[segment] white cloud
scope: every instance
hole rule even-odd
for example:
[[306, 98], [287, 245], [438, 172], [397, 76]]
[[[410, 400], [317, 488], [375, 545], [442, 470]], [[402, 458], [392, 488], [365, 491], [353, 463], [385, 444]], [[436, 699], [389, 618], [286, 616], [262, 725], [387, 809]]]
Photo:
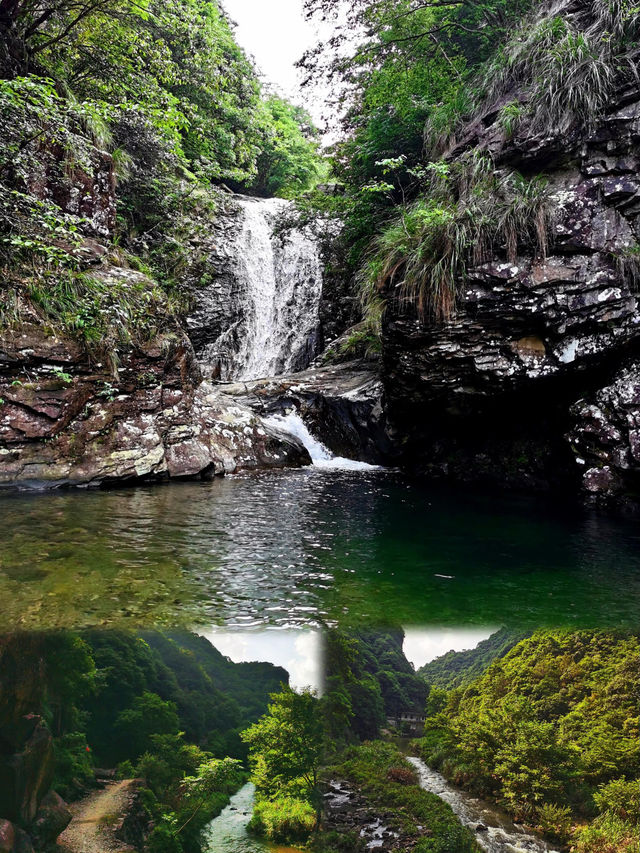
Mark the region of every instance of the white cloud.
[[278, 91], [293, 102], [306, 108], [312, 116], [318, 126], [322, 127], [329, 92], [324, 82], [301, 90], [302, 73], [294, 66], [305, 52], [333, 34], [335, 25], [306, 21], [303, 12], [303, 0], [225, 0], [224, 5], [230, 17], [236, 24], [236, 39], [246, 52], [253, 57], [258, 68], [267, 82], [271, 83]]
[[474, 629], [465, 629], [435, 628], [431, 629], [415, 628], [405, 628], [405, 639], [403, 649], [408, 660], [413, 663], [416, 669], [451, 650], [458, 651], [475, 648], [482, 641], [499, 629], [495, 626], [489, 627]]
[[291, 687], [298, 690], [307, 686], [320, 691], [322, 686], [322, 648], [321, 635], [314, 631], [260, 631], [243, 633], [218, 631], [214, 631], [203, 634], [221, 653], [237, 663], [261, 661], [284, 667], [289, 673]]

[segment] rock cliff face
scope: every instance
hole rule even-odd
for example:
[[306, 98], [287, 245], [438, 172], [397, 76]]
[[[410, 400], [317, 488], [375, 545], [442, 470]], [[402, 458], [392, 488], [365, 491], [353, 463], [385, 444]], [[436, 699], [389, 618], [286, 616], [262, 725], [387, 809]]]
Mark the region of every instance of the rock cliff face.
[[212, 364], [212, 378], [217, 379], [228, 370], [233, 361], [234, 354], [239, 351], [242, 335], [247, 333], [244, 307], [247, 301], [246, 281], [238, 273], [235, 247], [242, 226], [242, 211], [234, 197], [229, 196], [221, 207], [213, 229], [202, 237], [202, 241], [198, 249], [201, 259], [198, 265], [197, 275], [193, 276], [190, 284], [192, 307], [187, 322], [188, 333], [198, 358]]
[[[83, 230], [76, 244], [62, 247], [73, 253], [105, 293], [135, 291], [148, 294], [149, 312], [159, 310], [157, 329], [148, 340], [119, 344], [117, 353], [101, 350], [97, 354], [71, 337], [55, 332], [43, 312], [28, 298], [25, 281], [10, 282], [15, 302], [3, 304], [0, 284], [0, 309], [6, 309], [0, 329], [0, 485], [39, 486], [94, 485], [185, 477], [208, 477], [242, 469], [306, 464], [308, 456], [300, 444], [268, 430], [252, 412], [216, 392], [213, 386], [202, 381], [191, 341], [169, 310], [155, 283], [145, 274], [131, 268], [105, 246], [115, 224], [115, 180], [110, 156], [92, 153], [93, 173], [78, 168], [61, 179], [55, 167], [57, 152], [46, 149], [28, 190], [33, 197], [52, 200], [61, 211], [83, 216]], [[223, 315], [234, 300], [215, 306]], [[13, 310], [19, 319], [4, 322]]]
[[304, 464], [309, 460], [302, 446], [270, 431], [252, 412], [220, 394], [212, 385], [201, 381], [187, 337], [167, 336], [153, 340], [143, 349], [133, 349], [119, 367], [116, 378], [102, 363], [94, 363], [75, 343], [47, 335], [41, 326], [34, 324], [0, 337], [0, 483], [39, 486], [90, 485], [186, 477], [208, 477], [244, 469]]
[[52, 736], [42, 717], [42, 661], [38, 635], [24, 635], [0, 637], [0, 850], [10, 853], [33, 853], [35, 844], [36, 850], [46, 850], [71, 820], [71, 814], [60, 797], [50, 790], [54, 772], [54, 761]]
[[490, 262], [468, 269], [454, 318], [439, 325], [421, 320], [413, 310], [390, 301], [383, 329], [384, 375], [389, 411], [406, 462], [429, 474], [467, 481], [482, 480], [532, 488], [570, 486], [602, 501], [640, 498], [640, 462], [638, 442], [640, 415], [640, 312], [638, 303], [640, 216], [640, 90], [621, 90], [593, 131], [559, 135], [551, 129], [544, 135], [523, 130], [510, 140], [499, 122], [500, 103], [478, 118], [448, 156], [452, 160], [471, 148], [489, 151], [498, 168], [515, 168], [524, 175], [543, 174], [548, 178], [553, 224], [547, 256], [520, 253], [513, 263], [498, 246]]

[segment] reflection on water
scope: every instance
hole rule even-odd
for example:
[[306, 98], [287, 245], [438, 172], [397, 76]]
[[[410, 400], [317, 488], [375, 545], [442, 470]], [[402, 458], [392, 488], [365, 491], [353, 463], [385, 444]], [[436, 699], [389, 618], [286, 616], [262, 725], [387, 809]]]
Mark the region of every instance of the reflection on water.
[[250, 819], [253, 807], [254, 791], [254, 786], [249, 782], [232, 798], [229, 805], [203, 832], [203, 843], [202, 848], [205, 853], [303, 853], [295, 848], [278, 846], [254, 837], [247, 832], [247, 825]]
[[0, 593], [4, 620], [8, 627], [111, 625], [224, 624], [235, 629], [261, 626], [292, 627], [337, 620], [411, 624], [534, 624], [617, 625], [635, 623], [640, 597], [640, 536], [634, 524], [585, 512], [560, 515], [558, 509], [527, 499], [486, 497], [428, 490], [388, 471], [358, 472], [307, 469], [228, 478], [210, 483], [188, 483], [105, 492], [9, 493], [0, 496]]

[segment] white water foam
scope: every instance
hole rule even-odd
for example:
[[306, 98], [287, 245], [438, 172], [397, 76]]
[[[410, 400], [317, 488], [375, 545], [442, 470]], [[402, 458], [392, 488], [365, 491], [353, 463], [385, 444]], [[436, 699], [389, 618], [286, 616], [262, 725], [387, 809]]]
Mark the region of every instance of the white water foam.
[[298, 438], [308, 451], [314, 467], [327, 469], [363, 471], [368, 470], [381, 470], [381, 467], [356, 460], [335, 456], [331, 452], [327, 447], [311, 434], [301, 417], [293, 410], [284, 415], [273, 415], [263, 419], [267, 425]]
[[463, 824], [472, 830], [480, 847], [488, 853], [560, 853], [555, 847], [551, 847], [543, 838], [528, 831], [516, 824], [496, 807], [477, 798], [448, 784], [444, 776], [431, 768], [422, 760], [416, 757], [409, 757], [408, 761], [412, 764], [418, 773], [420, 785], [423, 789], [435, 794], [450, 805], [453, 811]]
[[277, 219], [292, 203], [281, 199], [258, 199], [245, 198], [238, 200], [243, 212], [242, 226], [236, 245], [238, 276], [246, 293], [246, 331], [241, 348], [234, 359], [234, 378], [245, 381], [288, 373], [306, 367], [315, 353], [322, 285], [322, 267], [318, 242], [302, 230], [296, 229], [289, 231], [282, 238], [273, 232]]

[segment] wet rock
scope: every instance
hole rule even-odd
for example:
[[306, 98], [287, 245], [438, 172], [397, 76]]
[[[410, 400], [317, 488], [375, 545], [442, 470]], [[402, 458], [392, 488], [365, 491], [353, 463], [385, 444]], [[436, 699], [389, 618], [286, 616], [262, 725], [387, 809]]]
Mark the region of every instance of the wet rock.
[[0, 484], [43, 486], [98, 485], [119, 482], [213, 476], [243, 469], [308, 464], [308, 454], [296, 440], [280, 435], [265, 426], [250, 410], [220, 393], [212, 384], [201, 381], [189, 340], [169, 336], [152, 341], [144, 349], [133, 349], [121, 364], [116, 377], [103, 366], [90, 361], [74, 343], [49, 336], [42, 328], [34, 325], [0, 337]]
[[614, 374], [611, 382], [588, 396], [577, 401], [571, 411], [574, 422], [567, 436], [575, 453], [575, 462], [581, 477], [581, 481], [585, 494], [592, 500], [605, 503], [612, 500], [637, 502], [640, 496], [640, 362], [634, 361]]
[[208, 234], [202, 237], [202, 241], [198, 248], [200, 259], [190, 271], [188, 284], [192, 294], [193, 307], [187, 321], [187, 330], [199, 358], [217, 365], [215, 379], [231, 365], [234, 355], [239, 349], [242, 336], [246, 334], [246, 319], [244, 309], [247, 297], [246, 284], [238, 273], [234, 247], [242, 225], [241, 209], [235, 198], [229, 197], [221, 206]]
[[383, 387], [376, 365], [363, 361], [355, 361], [342, 364], [313, 368], [292, 375], [220, 386], [225, 394], [236, 399], [262, 416], [294, 410], [300, 415], [312, 433], [336, 455], [371, 463], [382, 463], [388, 460], [394, 451], [388, 432], [383, 397]]
[[640, 342], [640, 307], [637, 294], [638, 272], [633, 255], [640, 233], [640, 91], [624, 91], [593, 131], [535, 134], [523, 128], [515, 138], [508, 140], [496, 124], [500, 104], [465, 132], [446, 156], [453, 159], [474, 146], [490, 151], [498, 168], [508, 166], [529, 175], [542, 171], [548, 180], [553, 218], [547, 257], [522, 249], [512, 263], [499, 245], [487, 263], [468, 268], [455, 315], [449, 322], [438, 324], [420, 318], [410, 307], [390, 298], [384, 320], [382, 372], [391, 433], [407, 466], [433, 477], [538, 489], [565, 488], [601, 498], [636, 493], [636, 403], [625, 402], [637, 391], [635, 368], [623, 371]]

